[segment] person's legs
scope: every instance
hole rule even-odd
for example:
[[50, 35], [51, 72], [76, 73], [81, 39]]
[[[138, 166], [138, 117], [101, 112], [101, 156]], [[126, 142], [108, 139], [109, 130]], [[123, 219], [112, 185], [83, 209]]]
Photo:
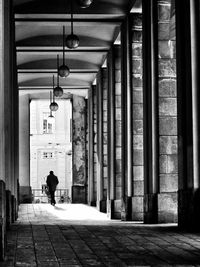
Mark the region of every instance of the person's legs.
[[55, 198], [55, 191], [53, 191], [52, 194], [52, 202], [55, 206], [56, 203]]
[[54, 205], [56, 204], [55, 199], [55, 191], [50, 191], [51, 200], [51, 204], [55, 204]]

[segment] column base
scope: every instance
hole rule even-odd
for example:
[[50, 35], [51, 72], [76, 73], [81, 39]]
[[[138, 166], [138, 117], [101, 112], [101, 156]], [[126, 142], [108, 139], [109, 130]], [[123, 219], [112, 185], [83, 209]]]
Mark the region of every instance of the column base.
[[20, 186], [19, 191], [20, 199], [20, 203], [32, 203], [32, 194], [31, 187], [29, 186]]
[[107, 200], [107, 217], [110, 219], [114, 219], [114, 200]]
[[12, 222], [12, 205], [11, 196], [11, 192], [10, 190], [6, 190], [6, 227], [8, 230]]
[[158, 223], [177, 223], [178, 202], [177, 193], [177, 192], [170, 192], [166, 193], [162, 193], [158, 194]]
[[200, 231], [200, 189], [195, 189], [197, 190], [191, 189], [187, 189], [185, 190], [179, 190], [178, 193], [178, 225], [180, 229], [190, 231]]
[[86, 190], [85, 186], [83, 186], [73, 185], [72, 188], [72, 203], [81, 203], [86, 204]]
[[96, 201], [91, 201], [87, 204], [91, 206], [96, 207]]
[[2, 180], [0, 180], [0, 261], [3, 261], [5, 259], [6, 241], [6, 197], [5, 182]]
[[158, 223], [158, 195], [157, 193], [155, 194], [144, 194], [144, 223], [147, 224], [154, 224]]
[[135, 196], [133, 197], [132, 198], [132, 218], [131, 216], [132, 221], [143, 221], [144, 219], [144, 197], [142, 196]]
[[97, 201], [96, 204], [97, 209], [101, 212], [102, 212], [106, 213], [107, 205], [106, 201], [107, 202], [106, 200], [100, 200], [102, 201]]
[[13, 223], [15, 222], [16, 214], [16, 201], [14, 195], [11, 196], [12, 206], [12, 218], [11, 216], [12, 220], [12, 224]]
[[132, 197], [124, 196], [126, 197], [122, 198], [121, 203], [121, 220], [124, 221], [131, 221], [132, 219]]

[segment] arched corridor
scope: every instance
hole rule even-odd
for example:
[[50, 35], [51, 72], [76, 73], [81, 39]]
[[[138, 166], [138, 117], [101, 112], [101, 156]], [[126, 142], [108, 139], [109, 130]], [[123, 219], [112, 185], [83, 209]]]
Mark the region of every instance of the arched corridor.
[[[156, 259], [170, 265], [170, 253], [174, 250], [176, 255], [180, 252], [181, 260], [177, 255], [178, 263], [197, 265], [198, 257], [195, 253], [199, 250], [198, 235], [188, 233], [193, 232], [200, 233], [200, 96], [199, 92], [200, 84], [200, 11], [199, 0], [30, 0], [0, 0], [0, 196], [0, 261], [5, 260], [9, 231], [23, 235], [22, 225], [27, 228], [27, 233], [31, 236], [37, 227], [32, 227], [38, 220], [40, 212], [44, 221], [39, 224], [46, 237], [53, 237], [54, 229], [60, 233], [66, 245], [66, 255], [70, 244], [65, 236], [62, 224], [68, 226], [69, 209], [62, 211], [62, 207], [77, 207], [82, 204], [85, 210], [95, 211], [93, 218], [98, 214], [106, 218], [105, 229], [91, 226], [92, 243], [94, 231], [98, 234], [98, 244], [123, 263], [142, 257], [137, 248], [142, 243], [150, 244], [148, 248], [142, 246], [141, 250], [145, 249], [144, 265]], [[41, 197], [48, 199], [44, 192], [46, 175], [52, 169], [59, 178], [56, 200], [58, 204], [54, 209], [48, 205], [31, 205], [43, 201]], [[73, 232], [76, 224], [73, 219], [68, 229], [76, 236], [82, 237], [81, 230], [90, 231], [89, 226], [79, 225], [78, 232]], [[65, 196], [70, 196], [70, 205], [59, 206]], [[99, 261], [104, 265], [104, 259], [95, 256], [99, 252], [93, 251], [90, 255]], [[37, 261], [36, 247], [30, 249], [33, 261]], [[84, 256], [76, 259], [82, 266], [87, 266]], [[152, 257], [154, 247], [164, 258]], [[41, 109], [35, 103], [42, 100], [46, 103]], [[178, 228], [165, 228], [168, 223], [175, 224]], [[161, 245], [170, 242], [167, 252]], [[51, 213], [50, 226], [44, 226]], [[87, 240], [84, 233], [83, 242], [88, 249]], [[42, 191], [42, 197], [33, 193], [38, 190]], [[31, 212], [23, 217], [25, 207]], [[111, 245], [106, 237], [111, 231]], [[67, 213], [65, 221], [58, 217]], [[70, 103], [70, 112], [66, 107], [66, 102]], [[31, 112], [31, 105], [36, 109], [33, 115]], [[118, 240], [113, 239], [113, 228]], [[33, 139], [35, 148], [30, 149]], [[137, 242], [137, 232], [141, 233]], [[40, 136], [36, 141], [34, 134]], [[68, 163], [70, 170], [64, 168]], [[115, 253], [115, 244], [119, 249]], [[120, 247], [124, 249], [120, 255]], [[32, 222], [27, 221], [28, 215]], [[58, 135], [63, 137], [58, 141]], [[23, 220], [29, 223], [25, 226]], [[76, 245], [72, 248], [76, 252]], [[35, 180], [31, 181], [33, 175]]]
[[200, 258], [200, 234], [194, 234], [178, 231], [176, 224], [154, 225], [145, 225], [141, 223], [125, 222], [121, 222], [118, 220], [110, 220], [106, 218], [106, 215], [99, 212], [94, 208], [81, 204], [61, 204], [56, 207], [46, 204], [21, 204], [19, 212], [19, 219], [11, 228], [8, 234], [7, 260], [1, 264], [2, 267], [25, 266], [51, 266], [55, 267], [60, 266], [64, 267], [99, 266], [115, 267], [136, 266], [199, 266]]

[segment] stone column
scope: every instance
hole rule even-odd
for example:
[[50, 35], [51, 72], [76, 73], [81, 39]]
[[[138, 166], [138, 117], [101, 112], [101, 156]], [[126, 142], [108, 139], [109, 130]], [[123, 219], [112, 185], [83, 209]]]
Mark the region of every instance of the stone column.
[[107, 141], [107, 95], [106, 97], [107, 91], [107, 71], [105, 68], [101, 68], [97, 76], [97, 206], [100, 211], [105, 212], [106, 212], [106, 208], [107, 186], [107, 145], [106, 147]]
[[4, 96], [5, 110], [5, 118], [6, 116], [5, 125], [5, 144], [6, 148], [5, 155], [6, 165], [5, 169], [6, 185], [6, 223], [7, 227], [14, 221], [16, 216], [12, 217], [12, 210], [15, 209], [12, 204], [12, 195], [15, 199], [15, 181], [16, 177], [15, 172], [15, 161], [14, 157], [15, 143], [14, 144], [15, 129], [14, 125], [15, 121], [14, 118], [15, 114], [14, 105], [14, 101], [18, 101], [18, 99], [15, 99], [16, 83], [15, 74], [16, 76], [15, 62], [14, 57], [15, 59], [14, 36], [14, 15], [12, 12], [12, 6], [11, 1], [7, 1], [3, 4], [6, 11], [4, 14], [4, 28], [7, 30], [4, 30], [4, 43], [7, 48], [4, 54], [4, 73], [5, 77], [4, 82], [4, 89], [6, 93]]
[[122, 72], [121, 76], [122, 86], [122, 97], [121, 101], [122, 105], [121, 107], [122, 131], [122, 178], [123, 182], [122, 189], [123, 190], [122, 195], [122, 212], [121, 214], [122, 220], [131, 220], [132, 214], [132, 204], [133, 184], [132, 175], [133, 177], [132, 158], [133, 151], [132, 138], [132, 65], [131, 67], [132, 61], [132, 31], [131, 27], [130, 16], [128, 16], [124, 22], [121, 27], [121, 40], [122, 58], [121, 62], [122, 66], [121, 65]]
[[106, 208], [102, 206], [103, 196], [103, 98], [102, 79], [102, 71], [101, 68], [99, 72], [97, 75], [97, 206], [98, 210], [103, 211], [103, 209]]
[[[6, 56], [10, 57], [10, 48], [5, 38], [10, 34], [10, 28], [6, 29], [5, 24], [9, 15], [9, 11], [6, 7], [7, 1], [1, 1], [0, 4], [0, 60], [0, 116], [0, 172], [0, 261], [4, 260], [5, 256], [6, 244], [6, 183], [10, 184], [6, 177], [6, 168], [7, 164], [6, 159], [6, 122], [10, 118], [5, 116], [8, 114], [4, 111], [9, 108], [5, 104], [6, 92], [5, 88], [9, 81], [8, 73], [6, 71], [5, 64], [9, 64], [7, 60]], [[11, 136], [11, 131], [9, 133]]]
[[92, 202], [94, 202], [94, 161], [94, 128], [93, 119], [94, 121], [93, 104], [94, 99], [93, 96], [93, 87], [89, 90], [88, 95], [88, 144], [89, 142], [88, 147], [88, 204], [92, 206]]
[[107, 138], [108, 134], [108, 119], [107, 104], [108, 98], [107, 100], [108, 88], [108, 72], [107, 68], [102, 68], [102, 82], [103, 100], [102, 98], [103, 104], [103, 200], [102, 204], [103, 208], [102, 211], [106, 212], [107, 208], [107, 199], [108, 181], [108, 164], [107, 160], [108, 156], [107, 144], [108, 140]]
[[[122, 143], [124, 147], [124, 134], [122, 137], [122, 97], [121, 76], [121, 45], [115, 45], [114, 48], [114, 64], [115, 78], [114, 82], [115, 94], [115, 127], [114, 131], [115, 139], [115, 192], [114, 211], [114, 214], [115, 218], [120, 218], [121, 220], [122, 204], [122, 199], [124, 198], [125, 192], [125, 182], [124, 177], [122, 171], [122, 161], [124, 160], [122, 157]], [[124, 164], [123, 167], [124, 168]], [[124, 173], [124, 169], [123, 170]]]
[[143, 6], [142, 14], [143, 18], [143, 68], [144, 90], [144, 181], [145, 185], [144, 204], [144, 223], [157, 223], [158, 209], [157, 203], [158, 183], [158, 175], [159, 171], [158, 166], [158, 111], [158, 69], [157, 46], [158, 42], [157, 33], [157, 2], [152, 0], [143, 0], [142, 6]]
[[85, 153], [86, 131], [85, 126], [86, 128], [86, 121], [85, 123], [86, 118], [85, 109], [86, 108], [85, 103], [85, 99], [82, 97], [77, 96], [73, 95], [73, 142], [72, 140], [73, 148], [73, 174], [72, 197], [72, 202], [75, 203], [86, 203], [86, 170]]
[[200, 14], [199, 15], [200, 8], [199, 1], [191, 0], [190, 3], [190, 16], [191, 46], [191, 67], [192, 73], [191, 71], [192, 77], [192, 103], [193, 125], [193, 170], [194, 174], [193, 183], [194, 190], [198, 190], [200, 187], [200, 115], [200, 110], [199, 106], [200, 94], [199, 90], [200, 86], [200, 77], [199, 73], [200, 67], [200, 47], [199, 49], [200, 41]]
[[93, 128], [94, 132], [93, 133], [93, 157], [94, 175], [94, 188], [93, 186], [94, 202], [91, 204], [94, 206], [96, 206], [97, 194], [97, 87], [95, 84], [92, 89], [93, 89], [93, 123], [94, 127]]
[[132, 84], [132, 110], [133, 130], [132, 134], [133, 144], [133, 186], [132, 209], [132, 220], [137, 221], [143, 221], [144, 207], [143, 203], [144, 199], [144, 164], [143, 155], [144, 157], [143, 149], [144, 151], [143, 144], [143, 75], [142, 52], [142, 14], [138, 13], [134, 13], [131, 18], [132, 30]]
[[31, 203], [31, 196], [30, 177], [30, 129], [30, 119], [29, 100], [29, 96], [27, 95], [20, 94], [19, 97], [19, 174], [20, 196], [20, 202], [27, 203]]
[[170, 1], [162, 1], [158, 1], [158, 56], [159, 80], [158, 86], [159, 90], [158, 92], [159, 108], [159, 166], [160, 164], [159, 173], [159, 183], [158, 206], [158, 222], [177, 222], [177, 200], [178, 178], [178, 166], [177, 162], [178, 158], [177, 153], [177, 100], [176, 77], [176, 40], [174, 35], [172, 38], [171, 29], [171, 5]]
[[198, 88], [200, 87], [198, 70], [200, 57], [199, 44], [200, 46], [199, 37], [199, 10], [198, 1], [188, 0], [181, 1], [175, 0], [176, 10], [176, 15], [177, 27], [176, 31], [177, 35], [177, 78], [178, 110], [178, 132], [179, 154], [179, 181], [178, 204], [178, 223], [179, 227], [188, 230], [200, 230], [200, 207], [199, 170], [199, 143], [199, 108], [197, 105], [199, 98]]
[[5, 258], [6, 240], [6, 197], [5, 182], [2, 180], [0, 180], [0, 261], [1, 261]]
[[114, 57], [114, 47], [112, 46], [108, 54], [107, 66], [108, 70], [108, 84], [107, 99], [108, 99], [107, 103], [108, 121], [107, 128], [108, 132], [107, 141], [108, 160], [107, 158], [108, 166], [107, 170], [108, 174], [108, 178], [107, 199], [107, 213], [109, 218], [113, 219], [114, 217], [114, 211], [115, 189], [115, 83], [114, 85], [115, 78]]

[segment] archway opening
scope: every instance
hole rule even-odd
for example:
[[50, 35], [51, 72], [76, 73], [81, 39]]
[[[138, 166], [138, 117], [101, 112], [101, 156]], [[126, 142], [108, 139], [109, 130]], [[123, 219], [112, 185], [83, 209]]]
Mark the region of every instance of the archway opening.
[[46, 185], [46, 178], [50, 171], [54, 171], [55, 175], [58, 176], [59, 182], [56, 192], [55, 197], [57, 203], [71, 202], [72, 174], [72, 137], [71, 133], [72, 111], [72, 105], [70, 99], [64, 99], [56, 100], [60, 108], [56, 112], [52, 112], [54, 117], [50, 117], [49, 100], [39, 99], [32, 99], [30, 103], [30, 184], [32, 192], [32, 203], [48, 203], [49, 201], [48, 196], [45, 189]]

